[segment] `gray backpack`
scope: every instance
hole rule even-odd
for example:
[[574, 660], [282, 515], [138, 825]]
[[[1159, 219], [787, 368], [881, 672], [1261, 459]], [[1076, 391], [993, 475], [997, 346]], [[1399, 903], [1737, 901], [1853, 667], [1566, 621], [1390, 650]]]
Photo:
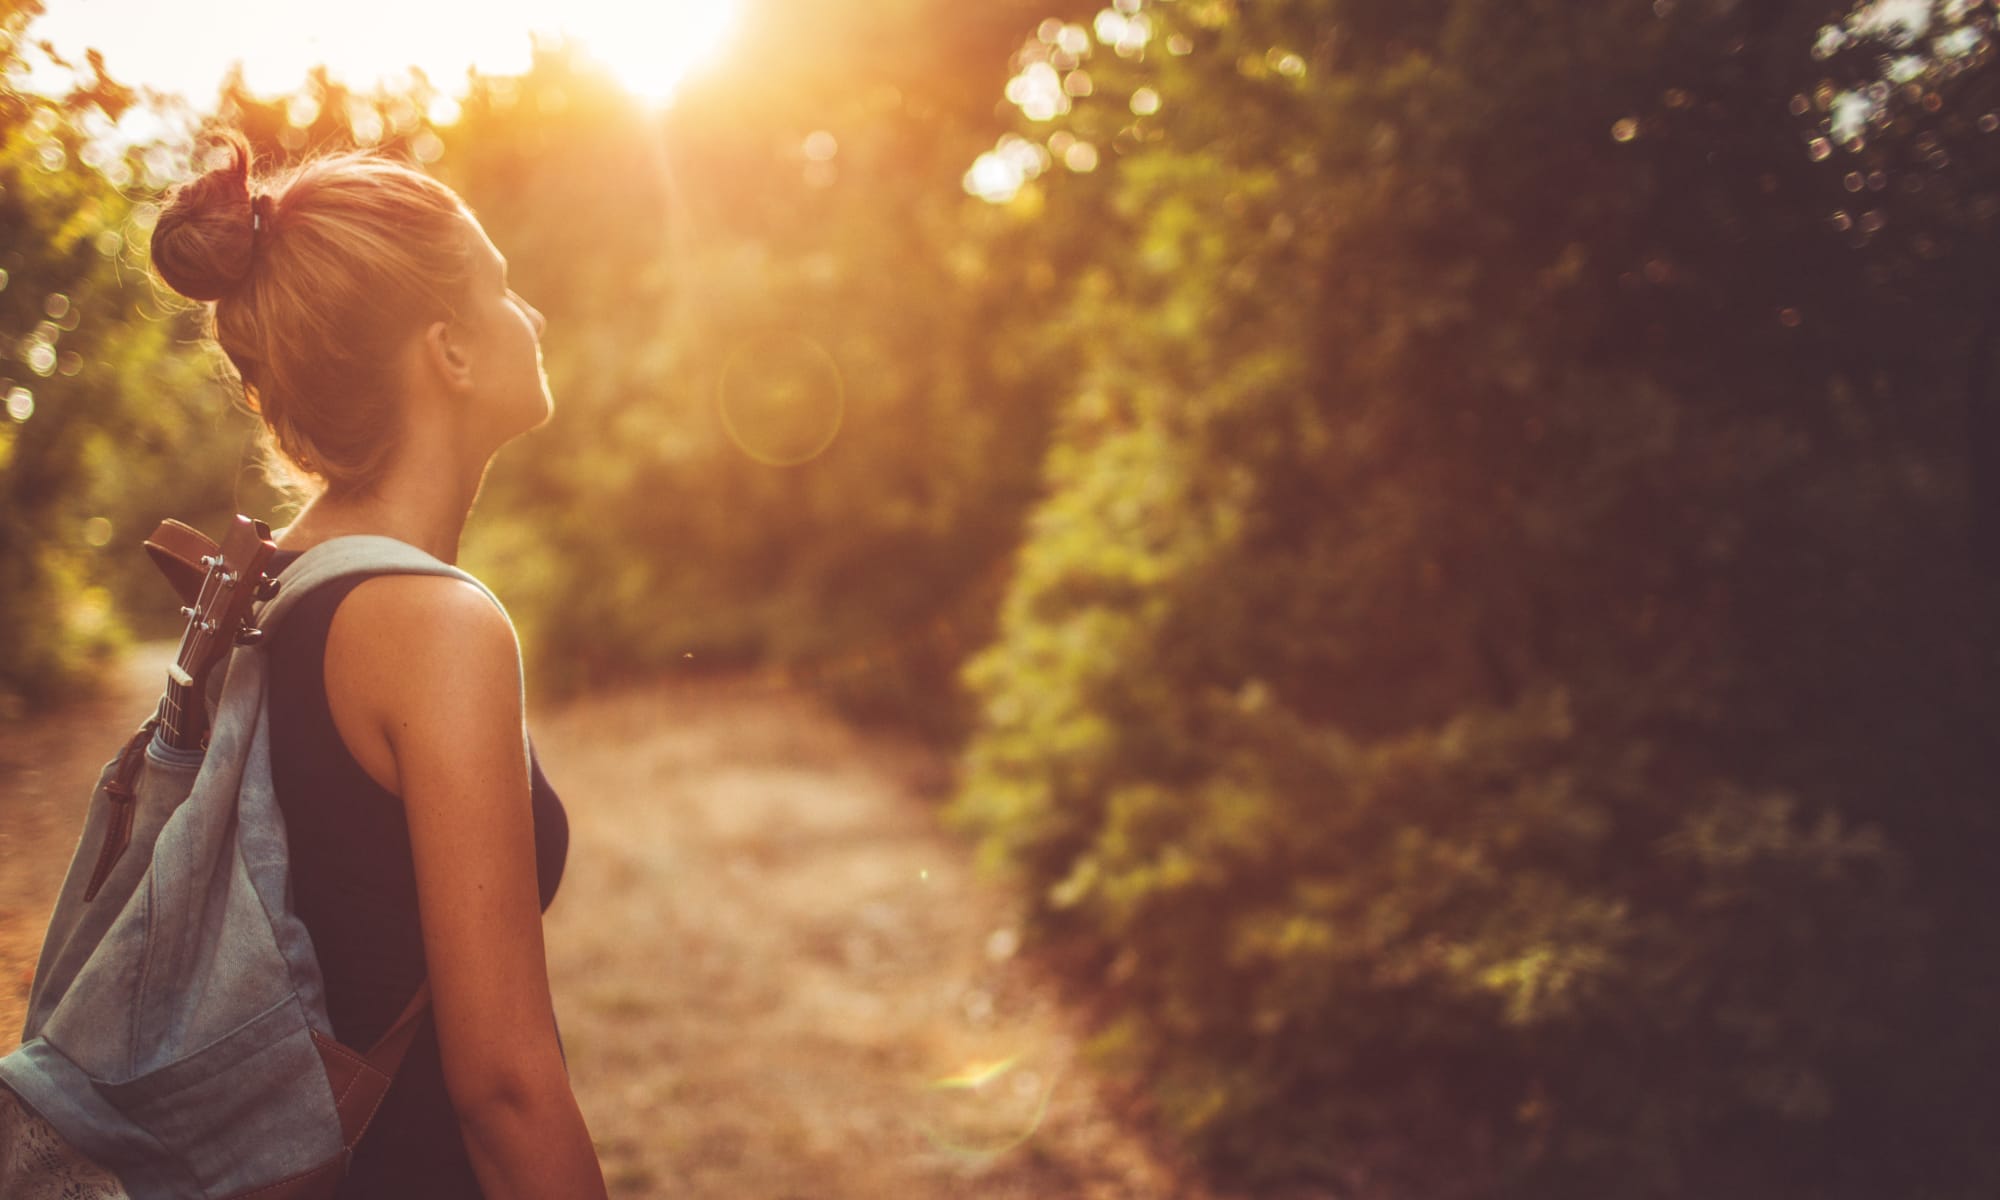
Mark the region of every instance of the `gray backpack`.
[[[178, 1200], [303, 1200], [331, 1195], [410, 1043], [429, 996], [425, 984], [381, 1041], [363, 1053], [333, 1039], [318, 963], [306, 929], [291, 909], [287, 841], [271, 778], [265, 651], [247, 643], [233, 649], [208, 696], [207, 749], [173, 748], [150, 720], [102, 773], [40, 954], [21, 1046], [0, 1059], [0, 1195]], [[450, 575], [487, 589], [469, 574], [397, 539], [358, 534], [315, 545], [279, 573], [275, 595], [251, 610], [251, 626], [268, 631], [314, 586], [360, 571]]]

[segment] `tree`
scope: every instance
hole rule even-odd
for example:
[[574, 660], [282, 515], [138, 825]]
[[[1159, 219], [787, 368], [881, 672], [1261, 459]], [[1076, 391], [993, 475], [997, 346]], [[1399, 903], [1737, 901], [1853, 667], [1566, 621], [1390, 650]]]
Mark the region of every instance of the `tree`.
[[[167, 627], [175, 604], [139, 552], [139, 542], [162, 516], [200, 517], [228, 504], [230, 439], [209, 365], [182, 344], [194, 334], [190, 318], [167, 311], [144, 274], [144, 246], [151, 209], [128, 194], [167, 169], [158, 147], [121, 144], [113, 135], [116, 122], [137, 104], [157, 103], [108, 78], [95, 55], [69, 96], [56, 100], [0, 88], [0, 224], [9, 234], [0, 256], [0, 341], [12, 360], [0, 369], [0, 595], [0, 706], [9, 712], [87, 681], [96, 653], [120, 642], [130, 613], [158, 613], [155, 633]], [[0, 69], [11, 70], [22, 61], [24, 30], [40, 6], [12, 2], [0, 14]]]
[[1107, 150], [1113, 171], [1032, 187], [1105, 221], [1105, 252], [1049, 316], [1085, 352], [997, 640], [968, 670], [982, 708], [955, 811], [1034, 886], [1036, 923], [1110, 999], [1105, 1046], [1148, 1073], [1165, 1112], [1231, 1173], [1420, 1196], [1982, 1195], [1997, 1177], [1973, 1133], [1993, 1116], [1976, 1074], [1995, 1046], [1963, 998], [1989, 994], [1991, 884], [1967, 856], [1991, 827], [1994, 633], [1965, 541], [1963, 320], [1936, 305], [1900, 310], [1881, 256], [1844, 250], [1816, 213], [1842, 178], [1815, 157], [1810, 47], [1826, 5], [1293, 2], [1122, 4], [1099, 17], [1088, 62], [1063, 33], [1030, 48], [1020, 78], [1081, 94], [1057, 135]]

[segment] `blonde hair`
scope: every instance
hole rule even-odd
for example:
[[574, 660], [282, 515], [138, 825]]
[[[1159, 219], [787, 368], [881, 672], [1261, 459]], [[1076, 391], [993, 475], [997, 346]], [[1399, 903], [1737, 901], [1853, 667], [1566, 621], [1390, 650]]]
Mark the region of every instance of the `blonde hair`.
[[411, 167], [371, 152], [351, 151], [314, 157], [270, 177], [253, 177], [249, 146], [239, 131], [224, 129], [210, 135], [225, 151], [222, 163], [169, 193], [151, 236], [152, 266], [168, 286], [192, 300], [210, 302], [204, 328], [233, 367], [248, 407], [261, 418], [266, 471], [297, 500], [329, 489], [362, 495], [379, 482], [393, 456], [401, 426], [392, 363], [396, 351], [428, 321], [452, 318], [469, 285], [472, 262], [467, 209], [451, 189]]

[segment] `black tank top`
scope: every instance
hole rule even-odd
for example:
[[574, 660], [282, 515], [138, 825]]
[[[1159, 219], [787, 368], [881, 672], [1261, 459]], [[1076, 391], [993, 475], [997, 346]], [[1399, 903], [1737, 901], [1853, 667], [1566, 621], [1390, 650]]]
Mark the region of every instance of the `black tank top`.
[[[334, 612], [348, 593], [370, 575], [362, 573], [319, 586], [295, 604], [268, 641], [272, 769], [276, 799], [287, 826], [294, 906], [311, 937], [324, 977], [328, 1011], [335, 1036], [346, 1045], [366, 1050], [388, 1029], [426, 974], [412, 855], [402, 801], [370, 778], [347, 749], [333, 723], [325, 692], [323, 651]], [[337, 1195], [342, 1200], [413, 1198], [441, 1200], [482, 1197], [443, 1078], [435, 1025], [427, 1011], [394, 1082], [361, 1141]], [[569, 841], [566, 815], [529, 745], [539, 898], [546, 911], [560, 883]], [[301, 552], [280, 550], [269, 569], [275, 574]]]

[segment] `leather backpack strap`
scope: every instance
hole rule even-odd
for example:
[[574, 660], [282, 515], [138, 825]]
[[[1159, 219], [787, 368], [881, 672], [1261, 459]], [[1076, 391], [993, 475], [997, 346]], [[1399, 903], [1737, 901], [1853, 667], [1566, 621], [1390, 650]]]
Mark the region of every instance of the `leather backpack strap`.
[[426, 980], [392, 1025], [367, 1054], [359, 1054], [315, 1029], [311, 1036], [319, 1052], [332, 1088], [342, 1133], [343, 1150], [339, 1155], [295, 1176], [233, 1196], [228, 1200], [330, 1200], [345, 1176], [354, 1151], [367, 1130], [407, 1052], [431, 994]]
[[392, 1077], [399, 1068], [414, 1038], [417, 1027], [429, 1004], [431, 994], [427, 980], [422, 983], [397, 1019], [366, 1055], [371, 1065], [384, 1074]]
[[342, 1131], [343, 1143], [351, 1152], [366, 1131], [405, 1058], [430, 999], [430, 989], [426, 980], [390, 1027], [366, 1054], [359, 1054], [331, 1038], [314, 1031], [312, 1035], [331, 1084]]

